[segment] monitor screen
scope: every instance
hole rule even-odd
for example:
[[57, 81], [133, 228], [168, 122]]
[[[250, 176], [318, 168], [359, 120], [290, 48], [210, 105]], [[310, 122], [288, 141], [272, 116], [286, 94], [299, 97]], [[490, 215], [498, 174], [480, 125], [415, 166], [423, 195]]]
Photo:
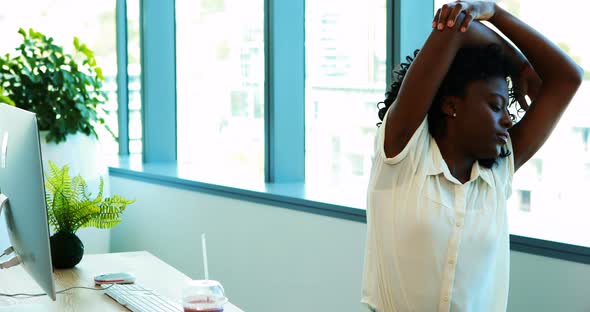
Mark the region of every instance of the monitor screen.
[[[55, 300], [55, 287], [52, 272], [52, 266], [49, 241], [49, 230], [46, 205], [42, 161], [40, 150], [39, 135], [35, 114], [4, 104], [0, 104], [0, 193], [8, 198], [0, 212], [4, 217], [9, 240], [16, 255], [20, 257], [21, 263], [25, 270], [51, 298]], [[0, 246], [3, 251], [7, 246]]]

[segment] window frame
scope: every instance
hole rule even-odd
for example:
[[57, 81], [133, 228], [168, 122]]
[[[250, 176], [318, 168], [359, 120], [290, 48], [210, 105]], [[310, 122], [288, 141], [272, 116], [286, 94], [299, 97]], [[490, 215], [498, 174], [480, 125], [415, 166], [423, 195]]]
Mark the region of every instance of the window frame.
[[[142, 84], [143, 157], [135, 162], [128, 154], [128, 116], [127, 67], [126, 0], [117, 0], [117, 36], [119, 108], [120, 156], [119, 163], [111, 165], [108, 172], [112, 176], [133, 179], [285, 208], [366, 223], [366, 211], [362, 206], [365, 198], [357, 198], [356, 204], [341, 204], [341, 199], [334, 195], [334, 200], [306, 195], [305, 162], [304, 88], [305, 84], [305, 0], [282, 1], [278, 0], [264, 0], [265, 50], [265, 182], [251, 187], [233, 186], [231, 181], [224, 183], [212, 183], [200, 178], [185, 178], [176, 165], [176, 126], [175, 1], [140, 0]], [[387, 56], [386, 71], [391, 74], [393, 67], [422, 44], [429, 33], [433, 0], [387, 0]], [[590, 264], [590, 247], [581, 246], [529, 237], [510, 234], [510, 246], [511, 250], [582, 263]], [[391, 82], [391, 75], [387, 75], [385, 90]]]

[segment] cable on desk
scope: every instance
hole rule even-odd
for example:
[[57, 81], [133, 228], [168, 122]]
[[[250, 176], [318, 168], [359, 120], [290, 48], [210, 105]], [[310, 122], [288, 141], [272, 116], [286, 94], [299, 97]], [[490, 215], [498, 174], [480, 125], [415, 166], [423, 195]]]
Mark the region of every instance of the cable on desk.
[[12, 246], [11, 246], [7, 248], [6, 248], [0, 257], [6, 256], [12, 253], [14, 250]]
[[[103, 288], [96, 288], [80, 286], [76, 286], [61, 290], [56, 292], [56, 294], [61, 294], [70, 290], [79, 288], [80, 289], [85, 289], [102, 291], [107, 289], [113, 286], [115, 284], [111, 284], [107, 287]], [[25, 294], [27, 293], [10, 294], [0, 293], [0, 296], [9, 297], [17, 297], [21, 296], [26, 297], [36, 297], [43, 296], [47, 295], [45, 293], [37, 294]]]

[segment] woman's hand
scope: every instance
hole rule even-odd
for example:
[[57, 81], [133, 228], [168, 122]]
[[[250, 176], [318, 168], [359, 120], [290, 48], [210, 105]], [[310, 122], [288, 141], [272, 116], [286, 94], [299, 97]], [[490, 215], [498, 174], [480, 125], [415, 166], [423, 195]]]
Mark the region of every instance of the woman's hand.
[[527, 111], [529, 107], [529, 105], [526, 100], [525, 96], [528, 96], [531, 102], [535, 100], [540, 90], [542, 85], [542, 81], [541, 79], [530, 63], [526, 62], [523, 66], [519, 73], [517, 77], [515, 77], [514, 86], [516, 93], [516, 98], [519, 105], [522, 110]]
[[433, 20], [432, 27], [442, 31], [446, 26], [452, 28], [455, 24], [459, 15], [464, 12], [466, 16], [460, 26], [460, 31], [463, 32], [467, 31], [470, 23], [474, 20], [490, 20], [495, 14], [496, 8], [494, 2], [484, 1], [456, 1], [444, 5], [438, 9]]

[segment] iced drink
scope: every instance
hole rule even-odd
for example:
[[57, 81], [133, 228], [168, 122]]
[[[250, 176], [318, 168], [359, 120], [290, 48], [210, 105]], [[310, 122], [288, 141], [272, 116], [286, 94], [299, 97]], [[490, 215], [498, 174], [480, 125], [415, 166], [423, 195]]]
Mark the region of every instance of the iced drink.
[[184, 310], [184, 312], [223, 312], [223, 308], [216, 309], [198, 310], [193, 310], [195, 309], [185, 307]]
[[211, 280], [192, 280], [183, 291], [183, 300], [182, 298], [184, 312], [223, 312], [223, 306], [228, 300], [225, 296], [223, 288], [219, 282]]
[[223, 298], [215, 298], [204, 296], [194, 296], [192, 297], [184, 298], [183, 302], [184, 312], [223, 312], [223, 304], [227, 301], [225, 297]]

